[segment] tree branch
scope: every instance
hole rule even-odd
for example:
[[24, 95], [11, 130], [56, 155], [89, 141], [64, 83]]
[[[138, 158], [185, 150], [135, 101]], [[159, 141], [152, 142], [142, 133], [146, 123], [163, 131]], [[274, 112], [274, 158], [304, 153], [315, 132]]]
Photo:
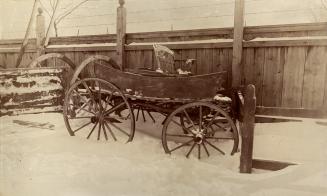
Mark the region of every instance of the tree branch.
[[55, 21], [56, 24], [58, 25], [62, 19], [63, 19], [70, 14], [80, 6], [90, 0], [85, 0], [81, 2], [75, 6], [71, 9], [64, 13], [60, 16], [59, 15]]

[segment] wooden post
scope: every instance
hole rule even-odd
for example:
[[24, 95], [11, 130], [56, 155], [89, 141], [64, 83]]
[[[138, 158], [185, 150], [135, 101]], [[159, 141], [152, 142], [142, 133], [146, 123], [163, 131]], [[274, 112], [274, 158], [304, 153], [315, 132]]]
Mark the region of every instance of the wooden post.
[[117, 56], [117, 63], [120, 67], [121, 70], [123, 70], [125, 66], [125, 53], [124, 46], [126, 42], [126, 8], [123, 7], [125, 2], [124, 0], [119, 0], [119, 2], [120, 6], [117, 9], [117, 33], [116, 31], [117, 37], [117, 44], [116, 48]]
[[34, 20], [36, 12], [37, 9], [36, 9], [39, 2], [39, 0], [35, 0], [33, 6], [32, 11], [28, 25], [27, 29], [25, 33], [24, 39], [22, 43], [18, 57], [16, 61], [16, 65], [15, 66], [16, 68], [20, 66], [21, 61], [25, 51], [25, 49], [28, 44], [29, 36], [31, 32], [33, 24], [34, 24]]
[[44, 42], [45, 36], [45, 18], [43, 14], [42, 16], [43, 10], [40, 8], [38, 8], [38, 14], [36, 18], [36, 43], [37, 57], [41, 55], [42, 55], [43, 48], [42, 43]]
[[242, 56], [243, 44], [242, 46], [243, 40], [243, 33], [244, 13], [244, 0], [235, 0], [234, 19], [234, 30], [233, 49], [232, 70], [232, 87], [239, 87], [241, 84], [241, 66]]
[[251, 173], [252, 169], [253, 147], [254, 128], [255, 124], [255, 110], [256, 106], [255, 87], [254, 85], [248, 85], [245, 92], [243, 110], [241, 128], [242, 145], [241, 146], [240, 168], [240, 173]]

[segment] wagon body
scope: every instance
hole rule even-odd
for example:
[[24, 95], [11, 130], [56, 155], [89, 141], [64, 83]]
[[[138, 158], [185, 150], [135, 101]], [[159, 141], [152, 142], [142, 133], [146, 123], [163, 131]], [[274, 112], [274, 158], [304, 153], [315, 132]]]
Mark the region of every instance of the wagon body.
[[174, 75], [161, 75], [141, 74], [121, 71], [110, 66], [97, 66], [94, 71], [96, 78], [100, 78], [114, 84], [127, 96], [139, 99], [168, 101], [175, 102], [183, 102], [199, 100], [211, 100], [217, 93], [225, 90], [226, 72], [218, 72], [209, 74], [192, 76]]

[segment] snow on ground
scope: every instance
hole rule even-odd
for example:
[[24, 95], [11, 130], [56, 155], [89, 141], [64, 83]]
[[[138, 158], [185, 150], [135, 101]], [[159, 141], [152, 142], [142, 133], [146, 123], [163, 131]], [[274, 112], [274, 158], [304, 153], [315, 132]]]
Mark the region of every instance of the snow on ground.
[[[179, 155], [168, 155], [164, 153], [160, 141], [156, 136], [160, 135], [160, 124], [151, 125], [138, 123], [136, 135], [133, 142], [127, 144], [116, 142], [93, 141], [82, 138], [68, 136], [61, 113], [44, 113], [35, 115], [5, 116], [0, 118], [0, 195], [5, 196], [35, 195], [52, 195], [69, 196], [80, 195], [84, 196], [91, 195], [191, 195], [235, 195], [268, 196], [278, 195], [311, 196], [327, 194], [327, 128], [310, 119], [303, 122], [271, 123], [257, 124], [255, 130], [254, 153], [255, 158], [260, 158], [281, 161], [288, 161], [299, 164], [276, 172], [255, 170], [254, 174], [238, 174], [239, 153], [233, 156], [217, 156], [202, 160], [192, 157], [188, 159]], [[144, 134], [139, 130], [147, 130]]]

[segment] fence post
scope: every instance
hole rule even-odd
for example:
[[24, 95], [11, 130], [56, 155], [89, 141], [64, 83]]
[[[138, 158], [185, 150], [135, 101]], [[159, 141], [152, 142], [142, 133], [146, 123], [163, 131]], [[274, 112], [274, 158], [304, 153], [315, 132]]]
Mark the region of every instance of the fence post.
[[241, 147], [240, 168], [240, 173], [251, 173], [252, 169], [253, 147], [254, 128], [255, 124], [255, 113], [256, 103], [255, 90], [255, 86], [251, 84], [246, 87], [244, 98], [244, 105], [242, 117], [243, 117], [241, 125], [241, 131], [242, 143]]
[[37, 57], [41, 55], [42, 55], [43, 48], [42, 44], [45, 38], [45, 18], [43, 14], [43, 10], [40, 8], [38, 8], [38, 14], [36, 18], [36, 27], [35, 25], [36, 31], [36, 43]]
[[121, 70], [123, 70], [125, 66], [125, 53], [124, 46], [126, 42], [126, 9], [124, 6], [125, 1], [123, 0], [119, 0], [119, 4], [121, 5], [117, 8], [117, 28], [116, 32], [117, 38], [117, 44], [116, 48], [117, 56], [117, 62], [120, 67]]
[[233, 48], [232, 69], [232, 87], [239, 87], [241, 84], [241, 69], [242, 69], [241, 65], [243, 48], [243, 33], [244, 13], [244, 0], [235, 0], [234, 19], [234, 29], [233, 44]]

